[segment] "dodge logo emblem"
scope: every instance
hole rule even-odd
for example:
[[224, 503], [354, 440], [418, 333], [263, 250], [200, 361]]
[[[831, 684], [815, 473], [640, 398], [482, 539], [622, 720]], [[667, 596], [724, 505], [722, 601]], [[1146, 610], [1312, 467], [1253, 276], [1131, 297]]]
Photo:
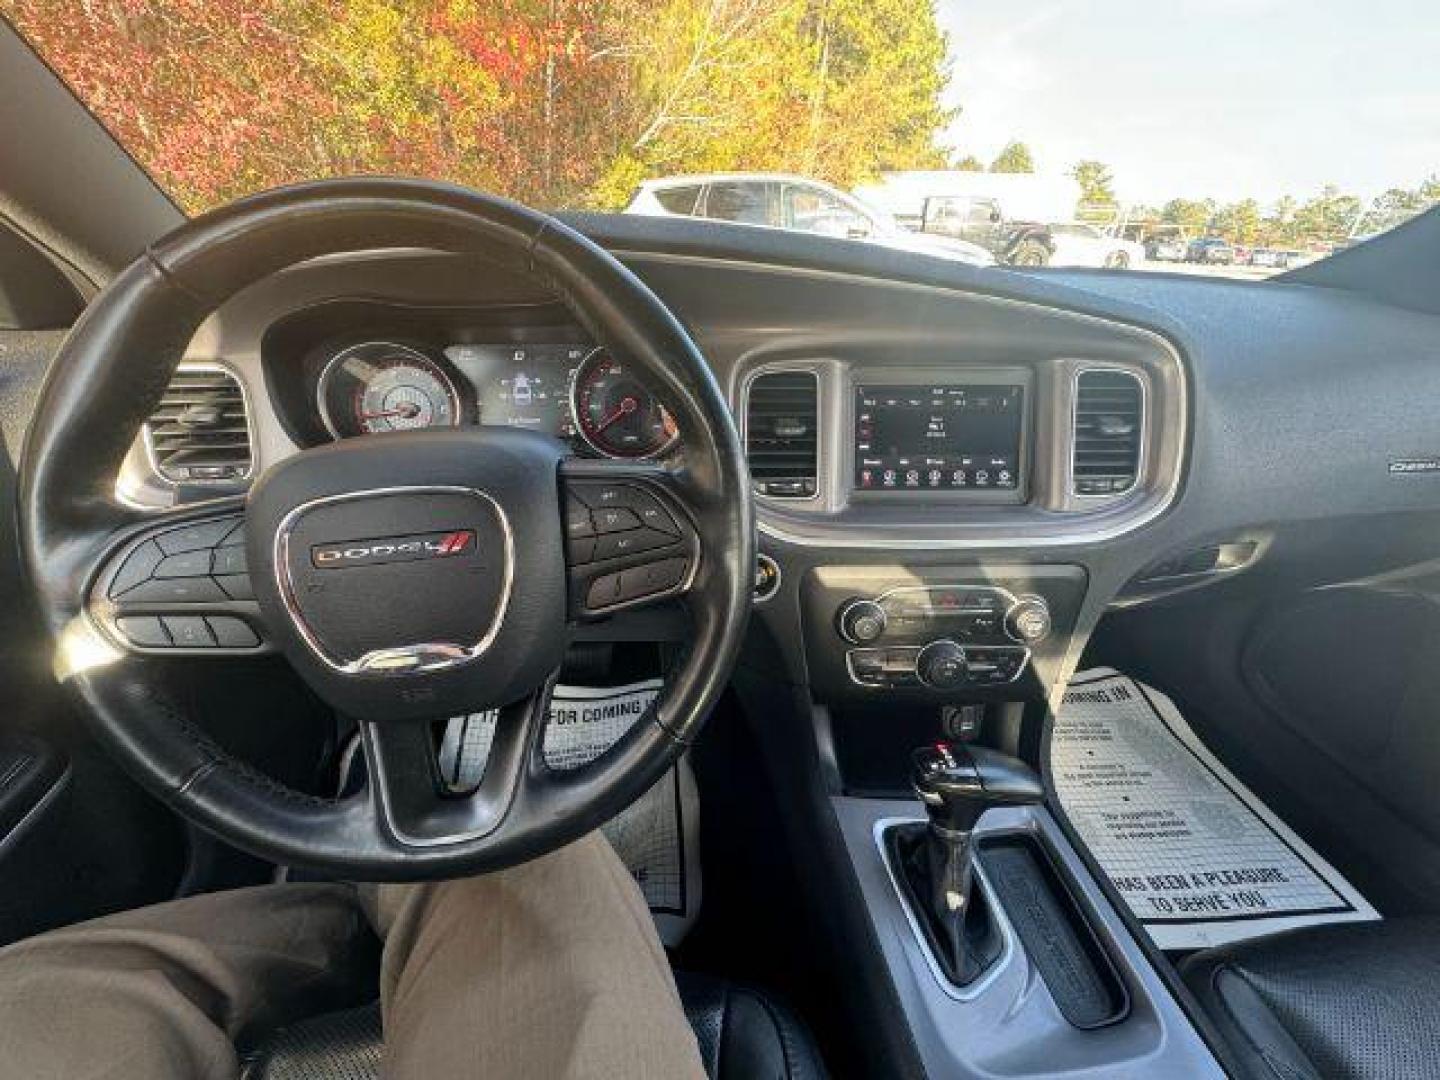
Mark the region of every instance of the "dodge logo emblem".
[[313, 546], [311, 552], [313, 565], [320, 569], [341, 569], [398, 562], [443, 558], [475, 552], [476, 548], [476, 534], [474, 530], [464, 529]]

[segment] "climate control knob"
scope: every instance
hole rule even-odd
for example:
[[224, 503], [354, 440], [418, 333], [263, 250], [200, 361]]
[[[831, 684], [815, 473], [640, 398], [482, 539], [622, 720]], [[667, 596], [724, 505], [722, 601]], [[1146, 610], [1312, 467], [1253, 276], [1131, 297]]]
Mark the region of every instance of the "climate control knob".
[[887, 622], [887, 616], [882, 606], [874, 601], [863, 599], [856, 599], [848, 602], [841, 610], [838, 617], [839, 632], [845, 639], [853, 644], [862, 645], [875, 641], [884, 633]]
[[921, 649], [916, 658], [916, 675], [923, 684], [934, 689], [945, 690], [961, 686], [966, 682], [968, 670], [965, 650], [953, 640], [943, 639], [932, 642]]
[[1038, 644], [1048, 637], [1052, 629], [1052, 620], [1048, 606], [1043, 599], [1033, 596], [1020, 598], [1006, 613], [1005, 626], [1007, 634], [1016, 641], [1029, 645]]

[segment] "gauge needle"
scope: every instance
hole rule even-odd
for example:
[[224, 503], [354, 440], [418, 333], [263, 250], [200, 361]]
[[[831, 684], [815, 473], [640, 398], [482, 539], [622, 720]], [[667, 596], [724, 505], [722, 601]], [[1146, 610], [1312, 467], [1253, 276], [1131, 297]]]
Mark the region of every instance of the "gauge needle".
[[625, 416], [636, 411], [639, 404], [635, 397], [626, 396], [614, 411], [597, 423], [595, 433], [601, 432]]
[[413, 403], [405, 403], [392, 409], [360, 414], [360, 420], [370, 420], [396, 417], [404, 419], [412, 419], [420, 413], [420, 407]]

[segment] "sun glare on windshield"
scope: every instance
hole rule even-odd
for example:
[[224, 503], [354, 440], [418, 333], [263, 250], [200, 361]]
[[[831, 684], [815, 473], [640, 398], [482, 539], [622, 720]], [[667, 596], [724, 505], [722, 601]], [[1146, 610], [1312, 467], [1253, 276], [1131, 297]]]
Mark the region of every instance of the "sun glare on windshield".
[[175, 0], [0, 0], [2, 12], [177, 203], [192, 214], [269, 186], [334, 175], [377, 173], [442, 178], [538, 205], [710, 219], [865, 242], [983, 265], [1158, 270], [1257, 278], [1314, 261], [1410, 218], [1440, 200], [1440, 96], [1428, 85], [1433, 66], [1411, 4], [1382, 0], [1359, 13], [1340, 2], [1183, 3], [1166, 15], [1137, 0], [1020, 5], [978, 0]]

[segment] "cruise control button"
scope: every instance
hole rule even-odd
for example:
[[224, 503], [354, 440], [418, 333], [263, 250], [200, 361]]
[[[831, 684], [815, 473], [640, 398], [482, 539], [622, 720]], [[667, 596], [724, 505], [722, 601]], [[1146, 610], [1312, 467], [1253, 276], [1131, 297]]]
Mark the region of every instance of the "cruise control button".
[[620, 599], [619, 595], [623, 576], [619, 573], [611, 573], [595, 579], [591, 584], [587, 593], [586, 605], [592, 609], [600, 609], [617, 603]]
[[246, 574], [217, 576], [214, 580], [227, 597], [233, 600], [255, 600], [253, 588], [250, 577]]
[[568, 538], [573, 539], [592, 536], [595, 532], [589, 509], [574, 496], [566, 499], [566, 534]]
[[124, 603], [200, 603], [222, 601], [228, 597], [213, 579], [206, 577], [190, 578], [156, 579], [145, 582], [126, 592], [123, 598]]
[[181, 648], [214, 648], [215, 640], [204, 618], [199, 616], [164, 616], [162, 620], [175, 646]]
[[640, 528], [641, 524], [640, 519], [631, 511], [623, 507], [605, 507], [591, 512], [591, 516], [596, 532], [602, 534], [622, 532]]
[[213, 560], [213, 573], [217, 575], [227, 575], [244, 574], [248, 572], [246, 549], [242, 545], [221, 547], [215, 550]]
[[577, 497], [593, 509], [626, 504], [626, 494], [630, 489], [622, 485], [598, 483], [585, 483], [572, 486], [570, 490]]
[[673, 558], [628, 569], [621, 572], [621, 583], [618, 596], [621, 601], [637, 599], [664, 592], [680, 584], [689, 565], [685, 558]]
[[638, 529], [627, 532], [600, 536], [596, 541], [595, 559], [600, 560], [638, 553], [675, 544], [677, 540], [674, 536], [648, 529]]
[[171, 646], [171, 640], [158, 616], [131, 616], [117, 619], [116, 625], [124, 637], [132, 644], [139, 647], [163, 648]]
[[201, 577], [208, 576], [210, 572], [211, 553], [208, 548], [165, 557], [157, 566], [153, 576], [160, 579]]
[[219, 646], [226, 648], [250, 648], [259, 645], [260, 639], [253, 629], [241, 619], [229, 616], [208, 616], [205, 620]]
[[145, 541], [129, 553], [109, 586], [108, 595], [113, 598], [149, 579], [163, 557], [162, 551], [154, 541]]
[[237, 518], [226, 518], [219, 520], [199, 523], [163, 533], [155, 539], [166, 554], [175, 554], [202, 549], [215, 547], [231, 533], [237, 529]]

